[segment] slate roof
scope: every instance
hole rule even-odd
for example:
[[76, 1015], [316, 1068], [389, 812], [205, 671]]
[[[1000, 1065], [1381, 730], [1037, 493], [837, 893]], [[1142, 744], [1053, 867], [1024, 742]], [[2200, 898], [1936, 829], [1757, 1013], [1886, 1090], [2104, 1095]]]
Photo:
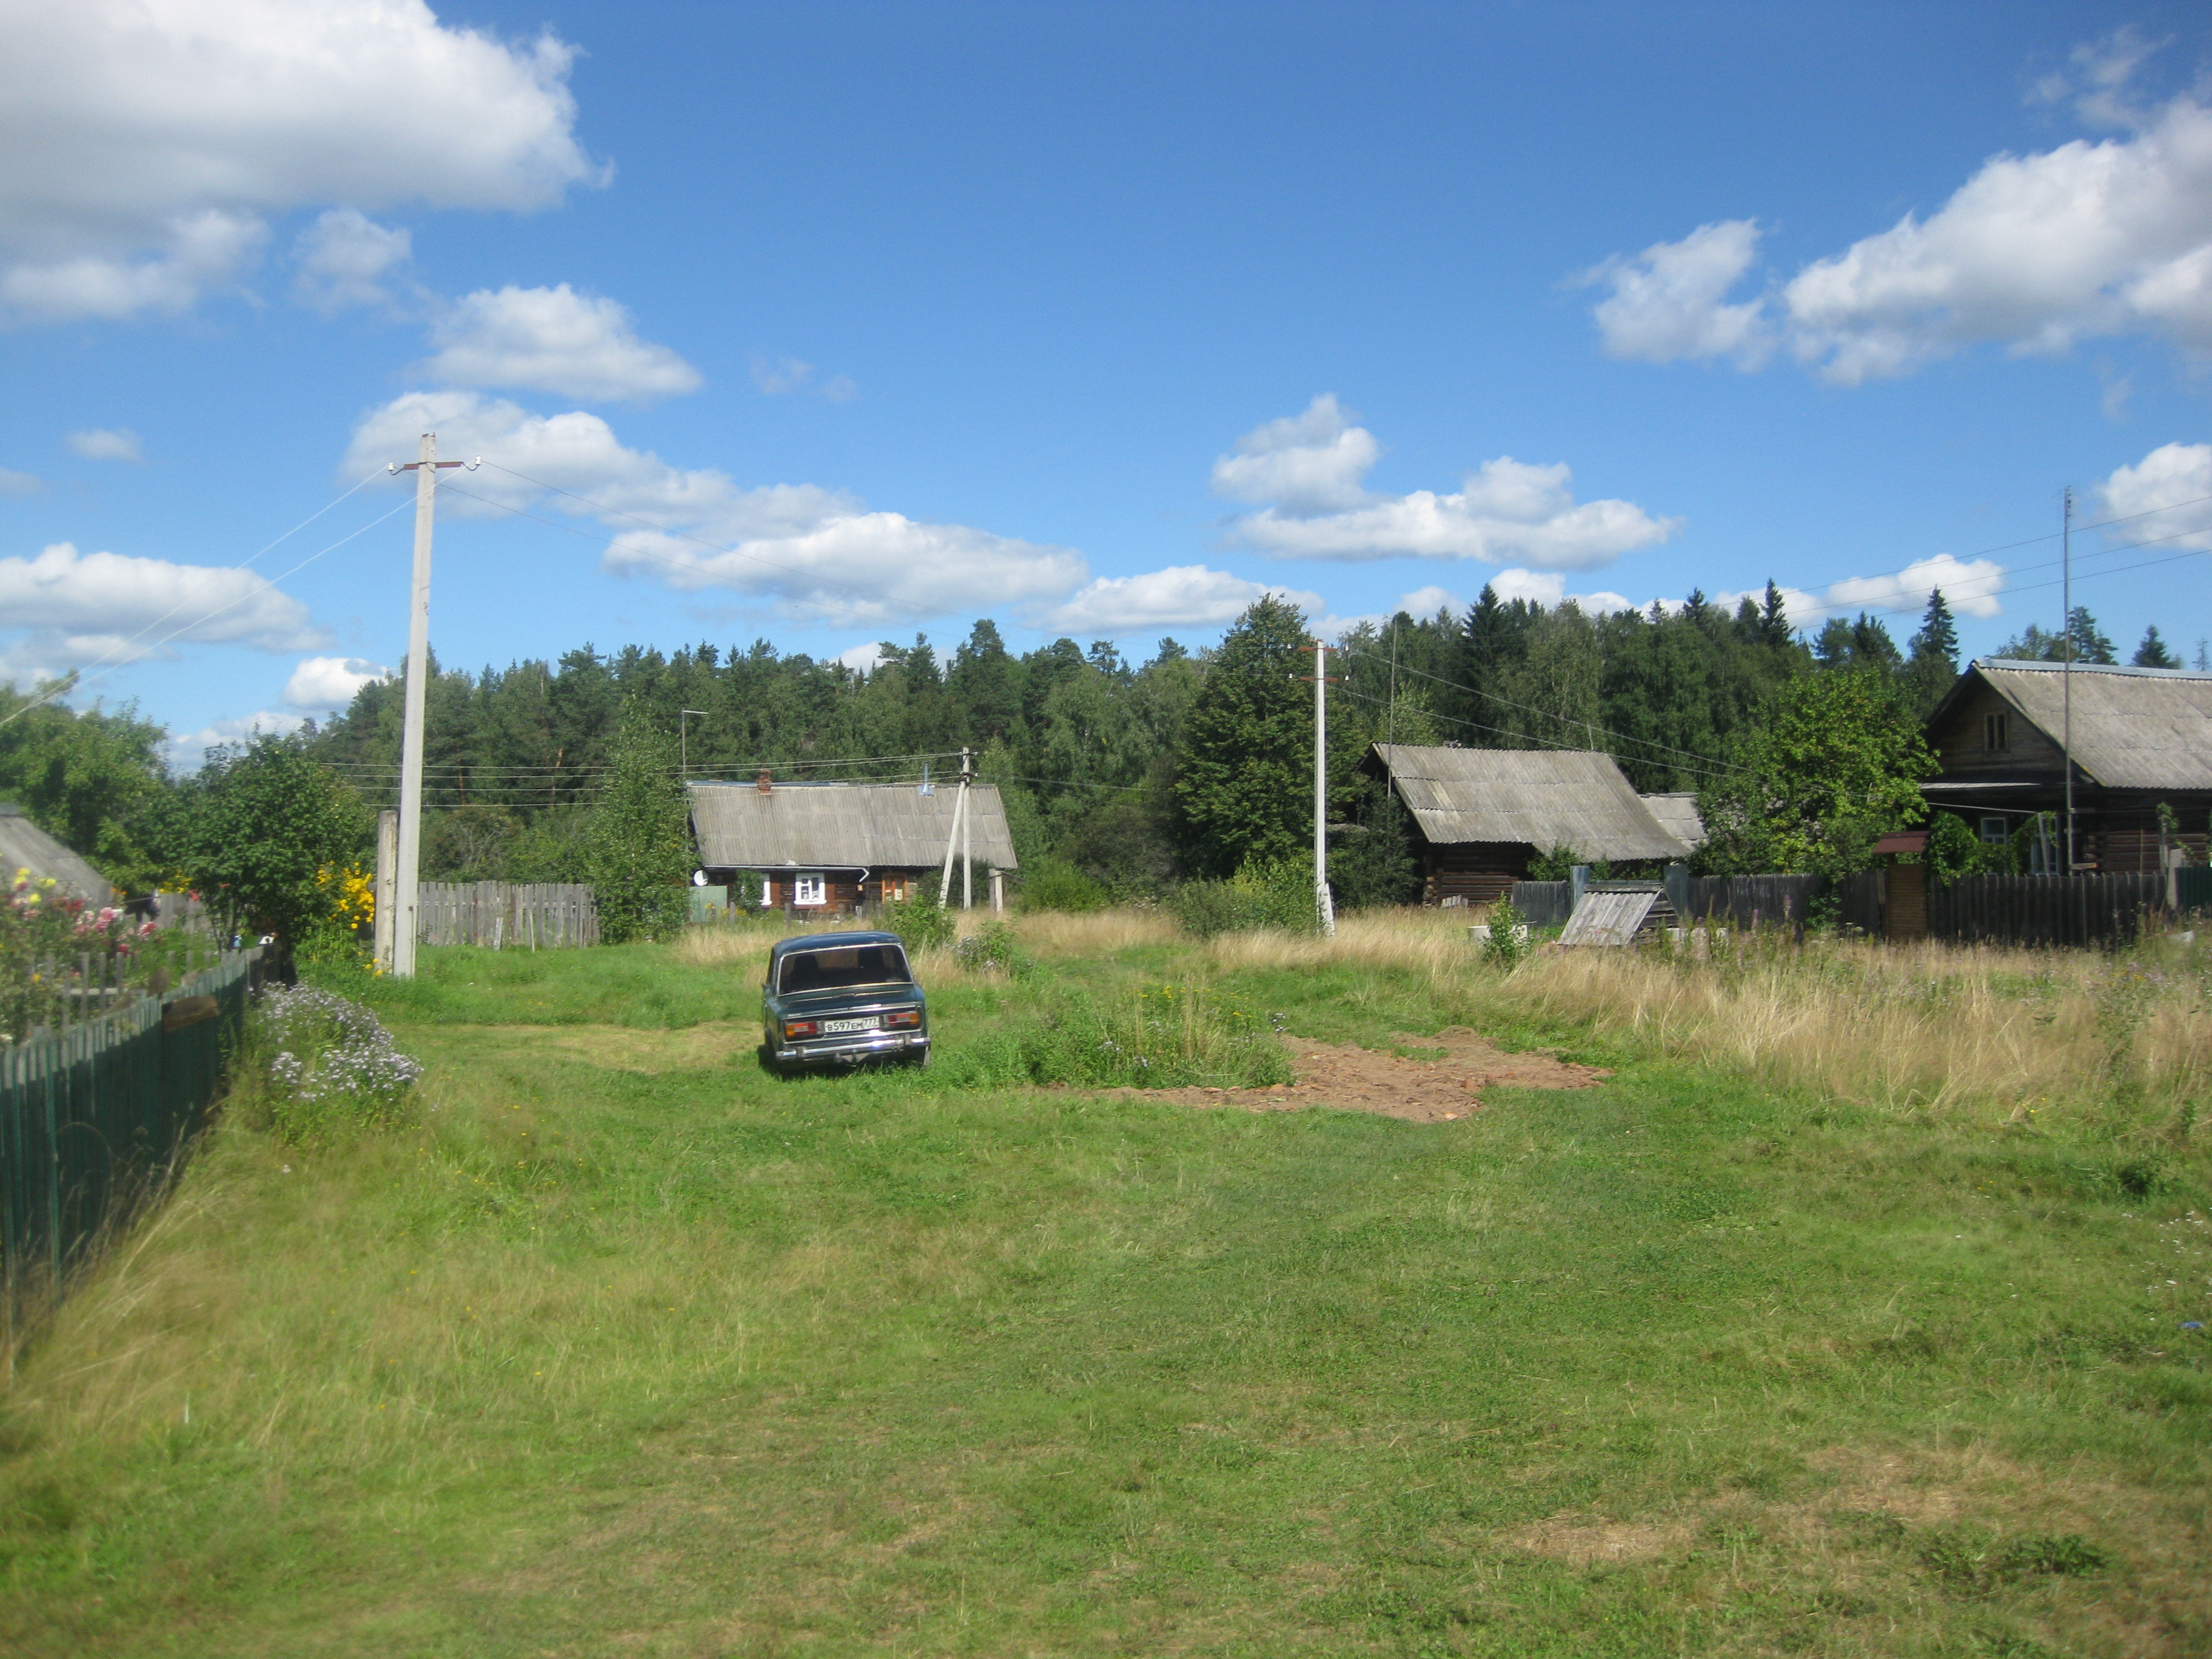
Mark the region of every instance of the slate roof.
[[[914, 784], [779, 784], [763, 795], [752, 782], [691, 782], [691, 818], [702, 866], [736, 869], [936, 869], [944, 862], [958, 789], [957, 783], [939, 783], [933, 795], [921, 795]], [[968, 842], [977, 862], [1006, 869], [1018, 867], [1001, 800], [995, 786], [977, 783], [969, 790]]]
[[1977, 674], [2056, 744], [2066, 729], [2067, 681], [2071, 680], [2071, 753], [2076, 767], [2106, 788], [2130, 790], [2212, 790], [2212, 675], [2183, 670], [2160, 670], [2075, 664], [2069, 677], [2056, 662], [1977, 659], [1931, 720], [1931, 726], [1945, 718], [1954, 701], [1966, 694]]
[[34, 879], [54, 878], [58, 890], [95, 905], [107, 904], [113, 896], [113, 885], [88, 862], [39, 827], [15, 804], [0, 801], [0, 884], [12, 884], [18, 870], [28, 867]]
[[1692, 849], [1703, 845], [1708, 837], [1692, 793], [1663, 793], [1639, 797], [1662, 828]]
[[1543, 853], [1564, 846], [1594, 860], [1686, 860], [1692, 848], [1662, 824], [1607, 753], [1588, 751], [1485, 750], [1376, 744], [1365, 764], [1382, 767], [1425, 839], [1432, 845], [1475, 842], [1526, 843]]

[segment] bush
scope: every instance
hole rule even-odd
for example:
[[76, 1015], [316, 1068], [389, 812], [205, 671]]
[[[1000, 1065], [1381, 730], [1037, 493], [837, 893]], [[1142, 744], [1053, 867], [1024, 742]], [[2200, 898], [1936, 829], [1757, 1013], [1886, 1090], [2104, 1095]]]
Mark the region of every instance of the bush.
[[940, 1073], [945, 1084], [957, 1087], [1057, 1085], [1086, 1087], [1169, 1088], [1194, 1086], [1261, 1088], [1294, 1081], [1292, 1068], [1268, 1024], [1237, 1003], [1214, 995], [1198, 986], [1146, 986], [1115, 1004], [1103, 1004], [1079, 994], [1066, 994], [1029, 1018], [998, 1031], [975, 1048], [951, 1056]]
[[250, 1042], [258, 1064], [248, 1072], [253, 1081], [243, 1093], [249, 1121], [295, 1145], [319, 1144], [363, 1129], [382, 1128], [408, 1121], [422, 1063], [396, 1050], [391, 1036], [366, 1006], [326, 991], [303, 986], [270, 988], [257, 1000]]
[[955, 956], [963, 967], [972, 971], [998, 971], [1010, 977], [1023, 977], [1034, 969], [1034, 961], [1019, 948], [1012, 927], [1002, 920], [987, 922], [978, 934], [960, 939], [955, 949]]
[[1227, 933], [1272, 928], [1297, 932], [1313, 932], [1318, 922], [1310, 865], [1287, 860], [1271, 863], [1248, 862], [1230, 882], [1197, 882], [1187, 884], [1175, 893], [1170, 904], [1186, 930], [1202, 939]]
[[1493, 904], [1488, 915], [1489, 936], [1484, 942], [1482, 950], [1483, 960], [1493, 966], [1510, 971], [1532, 951], [1530, 940], [1519, 935], [1517, 930], [1526, 925], [1526, 920], [1506, 897]]
[[956, 930], [955, 915], [918, 884], [912, 897], [884, 905], [884, 928], [897, 935], [911, 957], [930, 949], [951, 945]]
[[1055, 859], [1042, 863], [1024, 880], [1020, 900], [1024, 909], [1086, 912], [1107, 908], [1113, 901], [1109, 888], [1070, 864]]

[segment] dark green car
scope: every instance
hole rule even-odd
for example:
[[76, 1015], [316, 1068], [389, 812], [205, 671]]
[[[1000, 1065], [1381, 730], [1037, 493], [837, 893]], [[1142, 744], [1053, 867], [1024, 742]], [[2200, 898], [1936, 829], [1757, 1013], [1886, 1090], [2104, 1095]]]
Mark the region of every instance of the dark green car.
[[778, 940], [771, 951], [763, 991], [764, 1054], [778, 1072], [884, 1060], [916, 1066], [927, 1066], [931, 1038], [925, 996], [912, 975], [902, 944], [896, 934], [878, 932], [849, 932], [805, 935]]

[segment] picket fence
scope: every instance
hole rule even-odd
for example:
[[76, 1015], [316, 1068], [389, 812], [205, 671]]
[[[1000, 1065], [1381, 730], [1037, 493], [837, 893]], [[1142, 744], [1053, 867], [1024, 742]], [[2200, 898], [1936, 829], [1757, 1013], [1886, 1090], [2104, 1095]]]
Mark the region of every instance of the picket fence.
[[0, 1366], [14, 1353], [19, 1326], [54, 1297], [103, 1237], [125, 1224], [134, 1207], [157, 1193], [200, 1128], [219, 1090], [224, 1061], [242, 1034], [248, 996], [264, 977], [264, 951], [258, 947], [223, 955], [216, 965], [185, 976], [172, 993], [140, 997], [96, 1018], [0, 1048]]
[[418, 944], [434, 945], [467, 945], [488, 947], [531, 949], [594, 945], [600, 941], [595, 894], [588, 884], [520, 884], [491, 881], [472, 883], [423, 883], [418, 888]]

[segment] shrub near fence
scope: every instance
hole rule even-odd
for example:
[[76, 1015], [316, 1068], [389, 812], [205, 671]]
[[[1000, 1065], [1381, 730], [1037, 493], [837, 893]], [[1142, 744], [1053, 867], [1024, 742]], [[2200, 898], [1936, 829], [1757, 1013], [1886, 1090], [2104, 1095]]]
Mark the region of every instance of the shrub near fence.
[[108, 1014], [0, 1049], [0, 1309], [11, 1353], [15, 1321], [25, 1308], [53, 1293], [102, 1234], [155, 1189], [203, 1123], [220, 1085], [223, 1060], [242, 1033], [248, 994], [262, 977], [264, 952], [258, 948], [225, 955], [216, 966], [189, 975], [167, 997], [142, 997]]
[[418, 889], [418, 943], [431, 945], [467, 945], [489, 947], [531, 949], [596, 945], [600, 939], [594, 890], [587, 884], [494, 883], [423, 883]]

